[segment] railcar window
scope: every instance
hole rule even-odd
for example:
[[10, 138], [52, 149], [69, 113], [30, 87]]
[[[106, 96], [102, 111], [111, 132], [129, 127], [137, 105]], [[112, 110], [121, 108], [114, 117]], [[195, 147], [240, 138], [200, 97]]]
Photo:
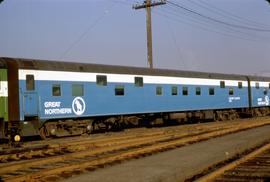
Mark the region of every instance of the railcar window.
[[162, 87], [161, 86], [157, 86], [156, 89], [156, 95], [161, 96], [162, 94]]
[[26, 75], [26, 90], [28, 91], [35, 90], [35, 82], [34, 75]]
[[259, 89], [259, 82], [256, 82], [255, 85], [256, 89]]
[[229, 95], [234, 95], [234, 91], [233, 88], [229, 88]]
[[174, 95], [178, 95], [178, 87], [176, 86], [172, 86], [171, 89], [171, 94]]
[[138, 87], [143, 87], [143, 77], [135, 77], [135, 86]]
[[196, 87], [196, 95], [201, 95], [201, 88], [200, 87]]
[[100, 86], [107, 86], [107, 76], [105, 75], [97, 75], [96, 78], [96, 84]]
[[84, 96], [84, 85], [82, 84], [72, 84], [72, 96]]
[[238, 82], [238, 88], [241, 89], [243, 88], [242, 82]]
[[220, 81], [220, 88], [225, 88], [225, 81]]
[[52, 95], [55, 96], [61, 96], [61, 86], [58, 84], [54, 84], [52, 87]]
[[264, 95], [267, 95], [268, 93], [268, 89], [266, 87], [264, 90]]
[[270, 82], [269, 84], [269, 90], [270, 88]]
[[184, 96], [188, 95], [188, 87], [183, 87], [182, 91], [182, 95], [186, 95]]
[[210, 87], [209, 90], [209, 95], [215, 95], [215, 91], [213, 87]]
[[116, 86], [115, 87], [115, 95], [118, 96], [124, 96], [125, 92], [124, 94], [124, 86], [122, 85], [118, 85]]

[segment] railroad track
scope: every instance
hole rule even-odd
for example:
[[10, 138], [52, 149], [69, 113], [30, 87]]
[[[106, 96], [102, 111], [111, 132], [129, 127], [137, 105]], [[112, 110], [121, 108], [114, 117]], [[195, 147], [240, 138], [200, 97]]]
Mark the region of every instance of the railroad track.
[[177, 128], [154, 130], [148, 133], [142, 132], [133, 132], [123, 135], [119, 135], [108, 137], [92, 139], [90, 138], [84, 138], [84, 140], [75, 140], [68, 143], [53, 143], [31, 149], [26, 149], [16, 153], [8, 154], [9, 152], [0, 154], [0, 172], [1, 180], [6, 181], [52, 181], [71, 176], [75, 174], [79, 174], [85, 171], [91, 171], [104, 166], [111, 165], [127, 160], [141, 157], [187, 145], [193, 143], [212, 138], [239, 131], [261, 126], [270, 124], [269, 118], [263, 118], [255, 122], [233, 122], [215, 123], [212, 125], [193, 126], [184, 132], [181, 127]]
[[[23, 148], [14, 149], [6, 150], [0, 152], [0, 163], [8, 162], [11, 161], [15, 161], [34, 158], [39, 158], [44, 157], [47, 155], [51, 156], [55, 154], [55, 155], [59, 155], [59, 153], [76, 152], [87, 150], [92, 150], [97, 148], [119, 144], [123, 143], [139, 141], [148, 141], [148, 139], [153, 139], [158, 138], [162, 136], [161, 140], [171, 139], [169, 138], [176, 137], [178, 138], [190, 136], [199, 135], [205, 132], [208, 132], [218, 130], [227, 126], [223, 125], [214, 125], [210, 127], [196, 127], [183, 133], [181, 129], [176, 129], [156, 131], [152, 131], [148, 133], [136, 133], [132, 132], [128, 134], [118, 136], [120, 135], [93, 139], [91, 138], [84, 138], [78, 139], [74, 141], [61, 143], [52, 141], [50, 144], [42, 144], [31, 147], [27, 146]], [[231, 128], [231, 125], [226, 127]]]
[[23, 159], [25, 158], [38, 157], [38, 155], [45, 155], [49, 153], [49, 155], [53, 155], [53, 153], [58, 153], [65, 150], [73, 151], [77, 151], [89, 149], [92, 149], [96, 147], [100, 147], [106, 145], [110, 145], [113, 143], [125, 141], [125, 140], [140, 137], [146, 137], [162, 135], [166, 134], [181, 133], [181, 136], [193, 135], [197, 133], [208, 131], [215, 129], [227, 127], [236, 126], [240, 124], [239, 122], [234, 122], [229, 126], [227, 125], [230, 123], [211, 123], [211, 125], [201, 124], [189, 125], [172, 127], [149, 129], [137, 129], [126, 132], [115, 133], [111, 135], [106, 134], [104, 135], [93, 136], [91, 135], [87, 137], [86, 136], [80, 137], [76, 137], [43, 141], [34, 142], [26, 143], [23, 147], [19, 148], [7, 148], [0, 151], [0, 163]]
[[212, 172], [205, 176], [198, 179], [197, 181], [200, 182], [232, 182], [230, 181], [239, 182], [244, 182], [248, 181], [261, 182], [269, 181], [270, 179], [270, 143], [268, 143], [260, 147], [246, 155], [242, 156], [241, 158], [230, 163]]

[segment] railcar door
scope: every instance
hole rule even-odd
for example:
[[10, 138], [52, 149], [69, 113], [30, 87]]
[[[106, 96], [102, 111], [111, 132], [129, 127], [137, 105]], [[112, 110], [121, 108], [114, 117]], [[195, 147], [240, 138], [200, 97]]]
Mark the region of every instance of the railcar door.
[[26, 75], [26, 89], [24, 93], [24, 115], [28, 117], [37, 116], [38, 114], [38, 97], [37, 92], [35, 86], [35, 80], [34, 75]]

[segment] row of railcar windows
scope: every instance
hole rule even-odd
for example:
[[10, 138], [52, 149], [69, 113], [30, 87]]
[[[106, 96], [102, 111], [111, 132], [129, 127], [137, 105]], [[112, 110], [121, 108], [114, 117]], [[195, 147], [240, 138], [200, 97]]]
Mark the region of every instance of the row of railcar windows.
[[[84, 85], [82, 84], [72, 84], [72, 96], [84, 96]], [[53, 84], [52, 89], [52, 95], [55, 96], [61, 96], [61, 88], [60, 84]]]
[[[171, 89], [171, 95], [175, 96], [178, 95], [178, 87], [176, 86], [172, 86]], [[189, 91], [188, 87], [184, 87], [186, 86], [182, 87], [182, 95], [186, 96], [189, 95]], [[157, 86], [156, 89], [156, 95], [160, 95], [159, 96], [163, 95], [162, 92], [162, 86]], [[209, 87], [208, 94], [211, 95], [215, 95], [215, 88], [213, 87]], [[201, 87], [196, 87], [195, 90], [195, 95], [201, 95]], [[229, 95], [234, 95], [234, 91], [233, 88], [229, 88]]]
[[[225, 88], [226, 87], [225, 82], [226, 81], [220, 81], [220, 88]], [[238, 88], [241, 89], [243, 88], [242, 82], [238, 82]], [[269, 86], [270, 88], [270, 85]]]
[[[102, 86], [107, 86], [107, 76], [105, 75], [97, 75], [96, 78], [96, 84]], [[134, 77], [134, 83], [136, 87], [143, 87], [143, 77]], [[220, 88], [225, 88], [225, 81], [220, 81]], [[238, 87], [239, 89], [243, 88], [242, 83], [243, 82], [238, 82]], [[256, 83], [256, 88], [259, 87], [259, 83]], [[270, 85], [269, 83], [269, 87], [270, 89]]]
[[[82, 84], [72, 84], [72, 96], [84, 96], [84, 85]], [[52, 95], [55, 96], [61, 96], [61, 88], [60, 84], [53, 84], [52, 89]], [[115, 95], [117, 96], [121, 96], [125, 95], [124, 85], [116, 85], [115, 88]], [[159, 96], [163, 95], [163, 87], [161, 86], [156, 86], [156, 95]], [[171, 95], [175, 96], [178, 95], [178, 87], [176, 86], [172, 86], [171, 89]], [[188, 87], [184, 87], [186, 86], [182, 87], [182, 95], [186, 96], [189, 95], [189, 91]], [[215, 88], [210, 86], [208, 91], [209, 95], [215, 95]], [[201, 87], [196, 87], [195, 90], [195, 94], [197, 95], [201, 95]], [[233, 88], [229, 88], [229, 95], [234, 95], [234, 92]]]
[[[72, 84], [72, 96], [84, 96], [84, 85], [82, 84]], [[52, 89], [52, 95], [55, 96], [61, 96], [61, 88], [60, 84], [53, 84]], [[124, 86], [122, 85], [117, 85], [115, 88], [115, 95], [123, 96], [124, 94]]]
[[[96, 84], [100, 86], [107, 86], [107, 76], [105, 75], [97, 75], [96, 78]], [[143, 77], [134, 77], [134, 83], [136, 87], [143, 87]]]
[[[73, 84], [72, 87], [72, 95], [75, 96], [83, 96], [84, 94], [84, 89], [82, 84]], [[35, 82], [34, 75], [26, 75], [26, 90], [31, 91], [31, 90], [35, 90]], [[96, 84], [100, 86], [107, 86], [107, 76], [105, 75], [97, 75], [96, 78]], [[61, 96], [61, 89], [60, 84], [54, 84], [52, 88], [52, 95], [55, 96]], [[125, 95], [124, 91], [124, 87], [123, 85], [119, 85], [115, 87], [115, 95], [120, 96], [121, 96]], [[142, 87], [144, 86], [143, 77], [134, 77], [134, 85], [137, 87]], [[172, 86], [171, 93], [171, 95], [178, 95], [178, 90], [177, 86]], [[161, 86], [157, 86], [156, 89], [156, 95], [163, 95], [162, 90], [163, 90]], [[188, 87], [183, 87], [182, 91], [182, 95], [188, 95]], [[212, 86], [209, 89], [209, 95], [215, 95], [215, 90]], [[195, 95], [201, 95], [201, 89], [200, 87], [196, 87]], [[225, 81], [220, 81], [220, 88], [226, 88]], [[229, 95], [234, 95], [234, 92], [233, 88], [229, 88]], [[238, 88], [241, 89], [243, 88], [242, 82], [238, 82]], [[258, 89], [260, 88], [259, 83], [260, 82], [256, 82], [254, 86]], [[268, 91], [267, 89], [264, 89], [264, 94], [267, 95]], [[270, 82], [269, 84], [269, 89], [270, 87]]]
[[[83, 96], [84, 94], [84, 85], [82, 84], [72, 84], [72, 96]], [[53, 84], [52, 89], [52, 95], [55, 96], [61, 96], [61, 88], [60, 84]], [[125, 96], [124, 85], [116, 85], [115, 88], [115, 95], [118, 96]], [[163, 95], [163, 87], [161, 86], [156, 86], [156, 95], [159, 96]], [[178, 95], [178, 87], [176, 86], [172, 86], [171, 89], [171, 95], [175, 96]], [[189, 95], [189, 91], [188, 87], [184, 87], [186, 86], [182, 87], [182, 95], [186, 96]], [[213, 87], [209, 87], [208, 92], [209, 95], [215, 95], [215, 88]], [[201, 87], [196, 87], [195, 90], [195, 95], [201, 95]], [[228, 93], [230, 95], [234, 95], [234, 90], [233, 88], [229, 88]], [[266, 89], [264, 89], [264, 94], [266, 95], [268, 94], [268, 90]]]

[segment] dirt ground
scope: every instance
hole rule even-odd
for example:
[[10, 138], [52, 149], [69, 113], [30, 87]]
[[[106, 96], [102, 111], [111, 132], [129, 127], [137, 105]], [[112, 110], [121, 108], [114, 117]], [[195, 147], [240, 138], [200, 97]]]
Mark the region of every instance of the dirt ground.
[[101, 182], [147, 182], [176, 182], [182, 181], [191, 176], [198, 173], [214, 164], [225, 160], [235, 155], [244, 151], [249, 148], [254, 147], [270, 139], [270, 126], [264, 126], [258, 128], [252, 129], [229, 135], [190, 145], [169, 151], [147, 157], [129, 161], [127, 161], [117, 165], [111, 166], [91, 172], [85, 173], [62, 181], [67, 182], [84, 181], [90, 182], [94, 181]]

